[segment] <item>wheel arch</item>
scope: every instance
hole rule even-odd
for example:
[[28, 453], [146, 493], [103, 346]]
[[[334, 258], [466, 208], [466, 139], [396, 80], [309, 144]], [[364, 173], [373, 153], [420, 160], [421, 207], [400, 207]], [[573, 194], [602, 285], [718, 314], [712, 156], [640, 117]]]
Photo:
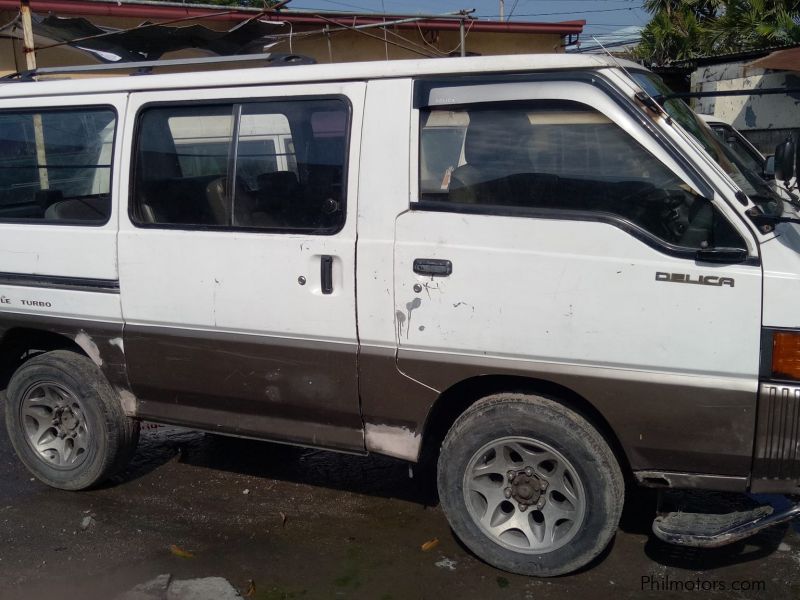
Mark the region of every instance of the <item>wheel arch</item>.
[[482, 398], [496, 393], [518, 393], [539, 395], [559, 403], [582, 416], [602, 435], [616, 457], [623, 473], [628, 477], [632, 472], [627, 454], [613, 428], [600, 411], [583, 396], [564, 386], [547, 380], [516, 375], [478, 375], [459, 381], [440, 393], [429, 412], [423, 428], [422, 445], [420, 456], [421, 461], [436, 460], [442, 442], [446, 434], [457, 418]]
[[41, 353], [56, 350], [68, 350], [90, 357], [89, 353], [75, 340], [66, 335], [38, 328], [18, 326], [7, 329], [0, 338], [0, 389], [5, 389], [13, 373], [27, 360]]

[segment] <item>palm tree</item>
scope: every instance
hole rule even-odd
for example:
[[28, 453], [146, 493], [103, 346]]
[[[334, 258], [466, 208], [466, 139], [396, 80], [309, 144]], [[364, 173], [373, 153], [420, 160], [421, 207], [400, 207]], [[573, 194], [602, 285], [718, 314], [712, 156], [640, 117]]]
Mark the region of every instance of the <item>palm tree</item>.
[[652, 64], [664, 64], [672, 60], [681, 60], [696, 57], [707, 51], [707, 34], [704, 23], [705, 19], [699, 18], [695, 12], [685, 6], [672, 6], [670, 11], [664, 10], [655, 14], [651, 21], [642, 31], [641, 40], [636, 52], [637, 56]]
[[654, 16], [642, 32], [642, 40], [635, 52], [636, 56], [652, 64], [665, 64], [671, 61], [685, 59], [707, 54], [734, 52], [800, 42], [800, 0], [644, 0], [644, 7]]
[[800, 25], [797, 20], [800, 13], [798, 1], [754, 0], [729, 0], [723, 12], [709, 28], [713, 46], [720, 52], [732, 52], [800, 42]]

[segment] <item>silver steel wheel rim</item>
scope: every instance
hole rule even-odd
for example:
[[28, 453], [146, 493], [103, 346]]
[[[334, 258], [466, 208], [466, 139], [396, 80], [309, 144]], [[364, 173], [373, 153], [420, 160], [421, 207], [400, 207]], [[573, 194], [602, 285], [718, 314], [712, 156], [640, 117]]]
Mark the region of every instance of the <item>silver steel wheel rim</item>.
[[498, 544], [512, 551], [529, 554], [541, 554], [551, 552], [569, 543], [581, 528], [586, 510], [586, 498], [583, 484], [572, 464], [559, 452], [549, 445], [529, 437], [507, 437], [490, 442], [477, 451], [468, 463], [463, 483], [464, 499], [471, 518], [484, 534]]
[[20, 420], [28, 445], [43, 462], [56, 469], [72, 469], [79, 466], [87, 457], [90, 439], [90, 432], [81, 400], [74, 394], [59, 384], [52, 382], [41, 382], [33, 385], [25, 392], [20, 407]]

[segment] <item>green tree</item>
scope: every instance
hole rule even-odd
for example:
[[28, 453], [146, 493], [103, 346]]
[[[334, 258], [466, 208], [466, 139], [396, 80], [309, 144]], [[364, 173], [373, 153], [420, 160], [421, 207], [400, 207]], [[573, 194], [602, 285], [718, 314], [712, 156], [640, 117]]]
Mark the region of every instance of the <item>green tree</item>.
[[709, 30], [713, 46], [720, 52], [730, 52], [796, 43], [800, 42], [800, 13], [797, 2], [783, 2], [772, 0], [731, 0], [726, 3], [725, 9], [711, 25]]
[[664, 10], [656, 14], [641, 33], [641, 41], [636, 50], [636, 55], [652, 64], [664, 64], [672, 60], [688, 59], [703, 53], [708, 49], [708, 35], [705, 26], [706, 19], [700, 18], [694, 12], [685, 10], [669, 11]]
[[734, 52], [800, 42], [800, 0], [644, 0], [644, 6], [652, 15], [651, 21], [643, 29], [641, 42], [635, 52], [635, 56], [651, 64], [665, 64], [671, 61], [686, 59], [709, 54]]

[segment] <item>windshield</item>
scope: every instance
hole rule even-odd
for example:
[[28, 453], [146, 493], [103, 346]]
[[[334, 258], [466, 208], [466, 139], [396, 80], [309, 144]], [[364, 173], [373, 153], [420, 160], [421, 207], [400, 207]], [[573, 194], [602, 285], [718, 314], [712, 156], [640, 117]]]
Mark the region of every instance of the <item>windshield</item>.
[[637, 71], [630, 74], [647, 93], [660, 102], [669, 115], [698, 140], [706, 151], [732, 179], [743, 192], [767, 214], [778, 216], [783, 213], [783, 201], [770, 187], [763, 178], [715, 135], [711, 130], [691, 109], [683, 100], [675, 98], [665, 100], [661, 99], [673, 93], [656, 74]]

